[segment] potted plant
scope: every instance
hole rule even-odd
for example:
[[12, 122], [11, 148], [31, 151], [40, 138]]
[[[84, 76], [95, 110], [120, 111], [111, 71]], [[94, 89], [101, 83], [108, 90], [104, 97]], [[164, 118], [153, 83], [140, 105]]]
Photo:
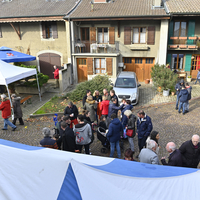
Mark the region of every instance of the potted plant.
[[153, 80], [155, 86], [157, 87], [161, 87], [161, 88], [163, 91], [163, 96], [168, 96], [169, 94], [170, 89], [176, 84], [178, 77], [178, 75], [173, 73], [173, 71], [172, 71], [164, 65], [155, 64], [151, 71], [151, 76]]
[[191, 78], [192, 80], [191, 76], [187, 76], [187, 82], [191, 82]]

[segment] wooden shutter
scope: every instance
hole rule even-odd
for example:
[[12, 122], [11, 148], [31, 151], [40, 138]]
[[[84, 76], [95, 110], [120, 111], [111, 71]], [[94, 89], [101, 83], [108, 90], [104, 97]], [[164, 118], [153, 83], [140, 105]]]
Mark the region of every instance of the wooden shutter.
[[52, 33], [53, 39], [58, 38], [57, 24], [57, 22], [52, 22], [51, 25], [52, 29]]
[[155, 26], [152, 26], [148, 27], [148, 35], [147, 44], [152, 45], [156, 44], [155, 43]]
[[89, 75], [93, 75], [93, 58], [87, 58], [87, 74]]
[[173, 40], [169, 38], [174, 36], [174, 22], [172, 21], [170, 21], [169, 26], [168, 39], [168, 44], [173, 44]]
[[2, 38], [2, 34], [1, 25], [0, 26], [0, 38]]
[[112, 75], [112, 58], [106, 58], [106, 65], [107, 73], [108, 75]]
[[[188, 23], [188, 32], [187, 36], [190, 37], [195, 36], [195, 21], [194, 20], [190, 20]], [[187, 44], [194, 44], [194, 40], [187, 40]]]
[[115, 27], [110, 27], [109, 30], [109, 44], [115, 44]]
[[42, 37], [45, 38], [46, 38], [46, 33], [45, 26], [45, 22], [42, 22]]
[[91, 43], [96, 43], [96, 28], [94, 27], [90, 27], [90, 39]]
[[124, 44], [126, 45], [131, 44], [131, 27], [124, 27]]

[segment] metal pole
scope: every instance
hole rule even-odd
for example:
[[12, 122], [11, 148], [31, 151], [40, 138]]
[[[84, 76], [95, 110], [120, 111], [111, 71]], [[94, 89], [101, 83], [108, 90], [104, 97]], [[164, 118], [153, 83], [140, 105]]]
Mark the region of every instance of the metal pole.
[[10, 101], [11, 106], [13, 115], [14, 115], [14, 111], [11, 98], [8, 87], [7, 83], [6, 85], [6, 89], [7, 87], [8, 94]]
[[41, 95], [40, 90], [38, 78], [37, 71], [36, 72], [36, 76], [38, 88], [39, 93], [40, 101], [43, 101], [41, 99]]

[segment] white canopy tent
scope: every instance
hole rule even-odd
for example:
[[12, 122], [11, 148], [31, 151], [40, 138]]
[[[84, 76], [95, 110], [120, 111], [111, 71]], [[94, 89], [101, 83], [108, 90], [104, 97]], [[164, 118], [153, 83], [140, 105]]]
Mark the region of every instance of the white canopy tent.
[[40, 90], [37, 73], [36, 69], [27, 68], [19, 67], [13, 65], [5, 62], [1, 60], [0, 61], [0, 85], [6, 85], [6, 86], [10, 100], [12, 106], [12, 100], [11, 102], [10, 94], [8, 88], [8, 84], [12, 83], [21, 79], [34, 75], [36, 75], [37, 81], [38, 89], [40, 100], [41, 102], [41, 97]]

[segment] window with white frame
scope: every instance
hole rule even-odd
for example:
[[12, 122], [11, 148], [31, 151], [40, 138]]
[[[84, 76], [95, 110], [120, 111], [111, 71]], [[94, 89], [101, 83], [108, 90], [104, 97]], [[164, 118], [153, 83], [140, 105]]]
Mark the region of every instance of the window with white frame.
[[137, 43], [135, 44], [140, 43], [146, 43], [146, 28], [142, 27], [138, 28], [133, 28], [133, 43]]
[[105, 58], [95, 58], [95, 74], [102, 74], [106, 73], [106, 62]]
[[99, 28], [97, 29], [98, 35], [98, 43], [108, 43], [108, 28]]

